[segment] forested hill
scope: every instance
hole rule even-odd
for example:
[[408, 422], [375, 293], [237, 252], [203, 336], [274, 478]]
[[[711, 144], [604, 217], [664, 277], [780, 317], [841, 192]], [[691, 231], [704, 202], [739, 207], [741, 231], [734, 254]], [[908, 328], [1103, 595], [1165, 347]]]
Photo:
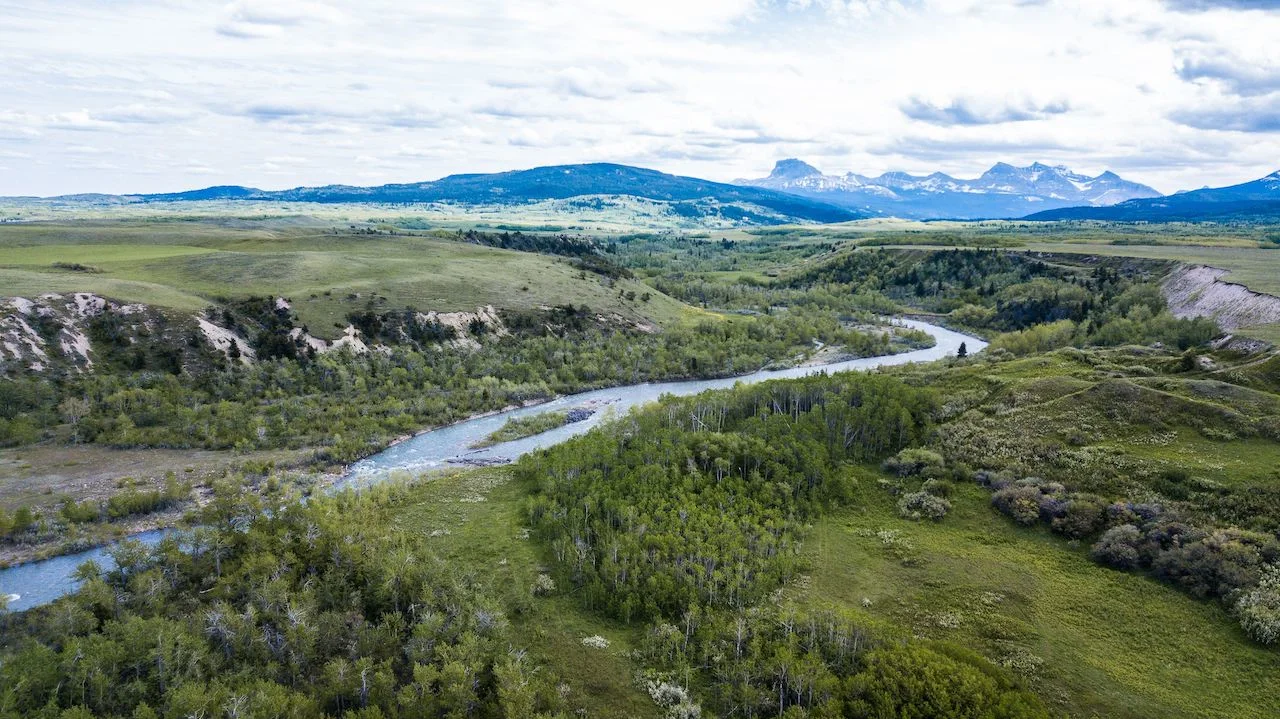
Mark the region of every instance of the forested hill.
[[787, 219], [826, 222], [837, 222], [866, 218], [870, 213], [836, 206], [823, 202], [762, 188], [743, 187], [619, 164], [595, 163], [544, 167], [491, 174], [457, 174], [432, 181], [367, 187], [336, 185], [269, 191], [237, 186], [221, 186], [183, 192], [121, 196], [115, 199], [124, 202], [167, 202], [225, 200], [235, 201], [250, 200], [335, 203], [415, 203], [452, 202], [466, 204], [511, 204], [597, 195], [622, 195], [675, 203], [706, 201], [737, 206], [746, 212], [753, 206]]

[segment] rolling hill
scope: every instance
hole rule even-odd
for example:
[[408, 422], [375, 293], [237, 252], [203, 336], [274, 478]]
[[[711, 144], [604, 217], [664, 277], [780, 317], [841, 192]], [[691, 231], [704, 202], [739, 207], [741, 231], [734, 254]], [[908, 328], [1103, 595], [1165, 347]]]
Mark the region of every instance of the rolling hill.
[[238, 186], [218, 186], [183, 192], [116, 196], [104, 196], [106, 201], [142, 203], [222, 200], [227, 201], [269, 201], [335, 203], [454, 203], [474, 205], [510, 205], [587, 196], [631, 196], [669, 203], [672, 213], [686, 217], [717, 216], [747, 224], [775, 224], [798, 221], [838, 222], [867, 218], [871, 213], [765, 188], [744, 187], [617, 164], [597, 163], [543, 167], [501, 173], [452, 175], [434, 181], [366, 187], [343, 185], [296, 188], [274, 191]]

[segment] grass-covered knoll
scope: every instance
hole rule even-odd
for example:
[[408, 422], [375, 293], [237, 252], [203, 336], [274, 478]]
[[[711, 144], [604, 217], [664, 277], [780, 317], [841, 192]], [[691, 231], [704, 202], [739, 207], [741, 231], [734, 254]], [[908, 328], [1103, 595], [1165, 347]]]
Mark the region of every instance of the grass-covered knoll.
[[[1233, 378], [1230, 355], [1218, 354], [1219, 367], [1203, 369], [1179, 356], [1138, 346], [1106, 350], [1063, 350], [1029, 358], [994, 361], [988, 358], [957, 366], [902, 370], [942, 392], [950, 419], [939, 428], [936, 443], [953, 457], [976, 469], [1007, 469], [1021, 476], [1038, 476], [1098, 494], [1181, 506], [1189, 514], [1225, 524], [1280, 529], [1280, 511], [1267, 510], [1268, 498], [1280, 498], [1280, 480], [1273, 460], [1280, 459], [1280, 385], [1246, 387], [1223, 380]], [[1246, 373], [1255, 365], [1251, 359], [1236, 359]]]
[[[639, 656], [661, 672], [700, 670], [692, 686], [704, 706], [720, 710], [766, 700], [770, 688], [821, 685], [823, 672], [862, 674], [835, 658], [839, 652], [801, 630], [787, 679], [774, 674], [778, 635], [760, 631], [758, 620], [843, 636], [854, 625], [874, 636], [867, 613], [916, 636], [970, 647], [1034, 687], [1041, 698], [1071, 716], [1265, 717], [1278, 698], [1267, 679], [1280, 665], [1280, 655], [1268, 647], [1265, 608], [1247, 635], [1232, 609], [1244, 595], [1266, 608], [1266, 566], [1280, 558], [1274, 535], [1277, 480], [1268, 460], [1276, 454], [1280, 401], [1260, 370], [1251, 389], [1216, 378], [1262, 366], [1255, 357], [1122, 346], [1114, 349], [1069, 349], [1015, 360], [1007, 355], [891, 370], [911, 392], [847, 401], [862, 414], [850, 423], [838, 379], [771, 384], [669, 402], [521, 462], [517, 472], [536, 493], [531, 513], [537, 536], [549, 545], [557, 584], [572, 586], [585, 605], [625, 621], [657, 618]], [[898, 446], [918, 443], [943, 453], [909, 451], [887, 466], [902, 475], [892, 479], [850, 466], [883, 448], [884, 400], [909, 406], [916, 391], [926, 404], [915, 430], [900, 430]], [[1115, 527], [1137, 526], [1130, 568], [1148, 572], [1118, 572], [1095, 559]], [[1178, 455], [1152, 455], [1182, 431], [1199, 434], [1204, 473]], [[1020, 483], [977, 485], [971, 469], [1003, 470]], [[798, 606], [763, 601], [760, 590], [782, 586]], [[835, 693], [855, 707], [868, 697]], [[841, 442], [852, 436], [862, 444], [857, 453]], [[1215, 657], [1210, 668], [1194, 658]]]
[[1049, 704], [1073, 717], [1263, 719], [1280, 705], [1280, 689], [1271, 679], [1280, 668], [1280, 653], [1251, 642], [1219, 606], [1196, 600], [1147, 578], [1099, 567], [1084, 552], [1039, 528], [1024, 528], [1003, 520], [991, 509], [987, 493], [975, 486], [959, 486], [950, 498], [952, 510], [942, 522], [916, 522], [900, 518], [893, 497], [877, 485], [876, 473], [860, 474], [860, 492], [849, 508], [819, 521], [806, 545], [813, 566], [787, 596], [804, 603], [850, 605], [920, 636], [958, 643], [977, 650], [1026, 679]]
[[[191, 310], [228, 298], [281, 296], [289, 298], [297, 315], [316, 337], [333, 338], [348, 324], [347, 315], [371, 305], [384, 311], [413, 307], [421, 311], [471, 311], [480, 306], [525, 309], [574, 303], [634, 323], [665, 325], [687, 316], [684, 307], [634, 280], [605, 278], [582, 270], [564, 258], [510, 251], [426, 235], [388, 234], [322, 225], [299, 227], [262, 223], [246, 228], [231, 223], [174, 221], [147, 222], [125, 221], [57, 225], [17, 224], [0, 226], [0, 281], [6, 296], [33, 296], [49, 292], [89, 291], [118, 300]], [[97, 272], [74, 272], [54, 265], [81, 264]], [[648, 302], [635, 298], [648, 292]]]

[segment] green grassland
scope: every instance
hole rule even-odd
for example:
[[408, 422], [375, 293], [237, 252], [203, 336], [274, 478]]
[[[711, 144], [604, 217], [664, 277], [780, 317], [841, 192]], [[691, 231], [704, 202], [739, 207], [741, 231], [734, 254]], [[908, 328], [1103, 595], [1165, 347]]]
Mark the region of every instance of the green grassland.
[[[1252, 507], [1253, 497], [1268, 497], [1280, 488], [1280, 443], [1275, 442], [1275, 418], [1280, 416], [1279, 386], [1265, 371], [1271, 364], [1240, 360], [1238, 369], [1226, 355], [1217, 369], [1177, 372], [1171, 358], [1138, 346], [1103, 350], [1063, 350], [1016, 360], [894, 370], [941, 389], [947, 398], [944, 411], [951, 416], [934, 441], [950, 455], [961, 457], [973, 468], [1010, 469], [1024, 476], [1039, 476], [1087, 491], [1179, 505], [1188, 514], [1227, 523], [1272, 528], [1280, 521], [1280, 507]], [[1183, 477], [1176, 488], [1167, 483], [1171, 471]]]
[[1251, 643], [1218, 605], [1193, 599], [1150, 579], [1102, 568], [1090, 561], [1085, 548], [1073, 546], [1039, 528], [1021, 528], [991, 510], [986, 493], [975, 486], [962, 487], [952, 499], [953, 511], [940, 523], [899, 519], [892, 496], [875, 485], [875, 473], [865, 472], [855, 507], [820, 521], [807, 545], [814, 564], [806, 585], [789, 591], [798, 601], [862, 607], [871, 614], [908, 627], [915, 635], [965, 644], [1025, 676], [1043, 697], [1074, 717], [1167, 717], [1242, 719], [1270, 717], [1280, 702], [1280, 687], [1272, 679], [1280, 669], [1280, 654]]
[[[75, 225], [23, 224], [0, 226], [0, 283], [6, 295], [35, 295], [48, 292], [92, 291], [122, 302], [138, 302], [185, 311], [196, 310], [224, 297], [279, 296], [290, 298], [295, 312], [316, 337], [337, 337], [348, 313], [371, 305], [380, 312], [413, 306], [421, 311], [470, 311], [481, 305], [520, 309], [574, 303], [634, 323], [664, 325], [691, 314], [683, 305], [633, 280], [609, 281], [578, 269], [562, 258], [503, 250], [427, 236], [372, 234], [312, 227], [249, 227], [205, 222], [145, 221], [79, 223]], [[648, 303], [619, 297], [619, 291], [651, 294]], [[73, 271], [53, 265], [83, 265], [90, 271]]]

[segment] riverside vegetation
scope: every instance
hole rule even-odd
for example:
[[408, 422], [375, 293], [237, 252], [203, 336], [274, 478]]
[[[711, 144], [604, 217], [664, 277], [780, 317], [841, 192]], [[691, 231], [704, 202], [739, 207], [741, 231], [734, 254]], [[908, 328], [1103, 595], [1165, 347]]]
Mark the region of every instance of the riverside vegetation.
[[[455, 388], [435, 398], [445, 418], [489, 407], [450, 407], [480, 372], [527, 379], [552, 391], [637, 377], [638, 357], [657, 352], [670, 374], [725, 373], [797, 357], [813, 339], [869, 354], [888, 341], [866, 328], [878, 313], [912, 308], [992, 339], [987, 353], [930, 365], [768, 383], [659, 402], [517, 463], [295, 503], [284, 488], [219, 481], [192, 534], [149, 551], [123, 544], [112, 572], [85, 566], [82, 591], [47, 607], [4, 618], [0, 716], [570, 716], [909, 717], [1175, 716], [1266, 717], [1280, 702], [1273, 683], [1280, 612], [1276, 458], [1280, 460], [1280, 375], [1275, 355], [1210, 342], [1222, 333], [1211, 319], [1174, 319], [1158, 290], [1167, 262], [976, 250], [856, 250], [818, 243], [746, 246], [657, 236], [620, 239], [600, 256], [647, 282], [650, 291], [717, 314], [615, 342], [582, 311], [505, 312], [501, 338], [479, 328], [465, 348], [448, 336], [391, 343], [391, 353], [301, 355], [209, 370], [224, 386], [222, 410], [250, 418], [222, 440], [321, 446], [334, 457], [358, 456], [393, 434], [439, 419], [417, 408], [422, 386]], [[321, 417], [336, 427], [367, 427], [353, 444], [325, 443]], [[189, 420], [158, 422], [134, 437], [178, 437]], [[498, 406], [537, 397], [497, 383], [490, 398]], [[67, 381], [121, 381], [148, 371], [121, 369]], [[33, 430], [58, 439], [71, 429], [52, 416]], [[1187, 672], [1188, 658], [1208, 654], [1218, 666]], [[245, 324], [262, 333], [269, 320], [245, 311]], [[279, 423], [256, 429], [278, 407], [290, 408]], [[111, 442], [94, 423], [81, 441]], [[254, 406], [243, 399], [262, 389], [273, 401]], [[394, 314], [370, 311], [380, 325], [396, 327]], [[327, 371], [349, 379], [314, 385]]]

